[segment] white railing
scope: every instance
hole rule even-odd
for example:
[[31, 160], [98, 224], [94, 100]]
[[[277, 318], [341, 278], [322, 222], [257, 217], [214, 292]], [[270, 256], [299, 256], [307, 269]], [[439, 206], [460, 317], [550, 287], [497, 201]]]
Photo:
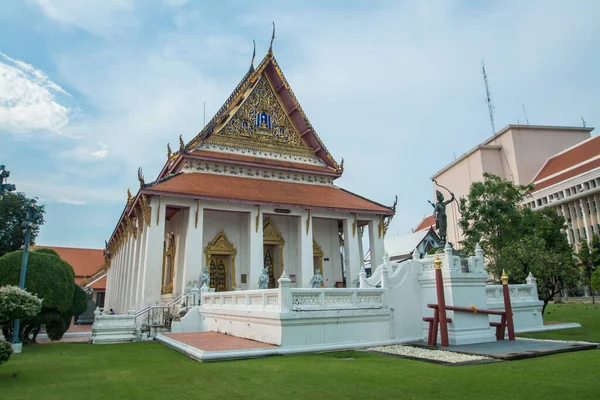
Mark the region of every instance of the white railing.
[[266, 289], [264, 290], [254, 290], [223, 292], [213, 292], [215, 293], [206, 292], [202, 294], [202, 307], [207, 308], [240, 308], [244, 309], [251, 308], [277, 308], [280, 303], [278, 289]]
[[[537, 289], [534, 285], [528, 284], [515, 284], [513, 285], [509, 285], [509, 290], [511, 302], [520, 301], [525, 301], [538, 300], [538, 296]], [[503, 292], [502, 285], [486, 285], [486, 296], [488, 301], [503, 301]]]
[[308, 288], [306, 289], [291, 289], [291, 310], [296, 311], [331, 310], [356, 309], [370, 309], [383, 307], [383, 289], [353, 289], [355, 288], [313, 289]]
[[259, 310], [269, 312], [341, 310], [358, 309], [376, 309], [384, 307], [383, 289], [337, 288], [289, 288], [289, 279], [279, 279], [280, 287], [276, 289], [254, 290], [210, 293], [206, 292], [202, 293], [202, 300], [201, 311], [232, 310]]

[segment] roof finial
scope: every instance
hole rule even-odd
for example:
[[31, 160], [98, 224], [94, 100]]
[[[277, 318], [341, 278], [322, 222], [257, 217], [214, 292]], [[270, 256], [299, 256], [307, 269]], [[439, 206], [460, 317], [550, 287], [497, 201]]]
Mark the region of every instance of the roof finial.
[[256, 52], [256, 44], [254, 38], [253, 40], [253, 53], [251, 63], [251, 69], [255, 68], [254, 67], [254, 63]]
[[269, 53], [272, 53], [272, 46], [275, 36], [275, 25], [274, 21], [272, 22], [273, 28], [272, 36], [269, 49]]
[[183, 153], [185, 149], [185, 144], [183, 140], [182, 135], [179, 135], [179, 153]]

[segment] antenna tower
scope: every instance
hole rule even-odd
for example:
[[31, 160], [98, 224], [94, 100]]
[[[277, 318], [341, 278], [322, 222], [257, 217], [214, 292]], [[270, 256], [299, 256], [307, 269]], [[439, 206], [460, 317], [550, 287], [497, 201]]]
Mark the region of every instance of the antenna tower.
[[486, 92], [486, 102], [488, 106], [489, 116], [492, 129], [492, 134], [495, 135], [496, 133], [494, 118], [494, 107], [493, 105], [487, 77], [487, 74], [485, 68], [484, 60], [482, 58], [482, 73], [484, 80]]

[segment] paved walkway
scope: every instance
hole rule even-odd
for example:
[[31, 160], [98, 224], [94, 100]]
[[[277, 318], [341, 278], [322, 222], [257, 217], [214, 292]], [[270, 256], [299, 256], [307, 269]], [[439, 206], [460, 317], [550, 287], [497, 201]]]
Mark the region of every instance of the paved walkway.
[[230, 351], [256, 349], [264, 349], [276, 347], [272, 345], [250, 340], [227, 335], [222, 333], [212, 332], [197, 332], [195, 333], [166, 333], [162, 335], [167, 337], [196, 348], [205, 352]]
[[562, 341], [532, 340], [526, 340], [517, 338], [515, 341], [503, 340], [488, 343], [484, 343], [465, 345], [450, 345], [447, 350], [470, 354], [486, 356], [498, 359], [509, 360], [514, 360], [567, 352], [585, 350], [598, 348], [598, 344], [566, 342]]

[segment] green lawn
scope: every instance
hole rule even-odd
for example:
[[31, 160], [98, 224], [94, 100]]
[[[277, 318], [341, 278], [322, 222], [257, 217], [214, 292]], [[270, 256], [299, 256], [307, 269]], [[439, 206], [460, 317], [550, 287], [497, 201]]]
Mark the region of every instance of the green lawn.
[[[157, 343], [142, 343], [100, 346], [80, 343], [53, 344], [26, 346], [23, 354], [14, 356], [7, 364], [0, 366], [0, 399], [178, 399], [359, 399], [440, 398], [533, 399], [596, 398], [600, 390], [597, 372], [600, 368], [600, 350], [594, 350], [562, 354], [525, 360], [479, 365], [450, 367], [361, 352], [343, 352], [308, 355], [272, 357], [261, 359], [214, 363], [199, 363]], [[598, 323], [597, 307], [572, 307], [582, 315], [581, 321], [589, 333], [576, 338], [590, 340], [598, 334], [592, 331]], [[566, 322], [568, 305], [551, 307], [549, 316]], [[16, 378], [12, 378], [12, 371], [21, 371]]]
[[577, 322], [581, 324], [583, 328], [570, 329], [537, 333], [520, 335], [520, 336], [535, 338], [565, 340], [575, 340], [600, 342], [600, 304], [569, 303], [571, 304], [549, 304], [546, 309], [544, 316], [544, 321], [549, 322]]

